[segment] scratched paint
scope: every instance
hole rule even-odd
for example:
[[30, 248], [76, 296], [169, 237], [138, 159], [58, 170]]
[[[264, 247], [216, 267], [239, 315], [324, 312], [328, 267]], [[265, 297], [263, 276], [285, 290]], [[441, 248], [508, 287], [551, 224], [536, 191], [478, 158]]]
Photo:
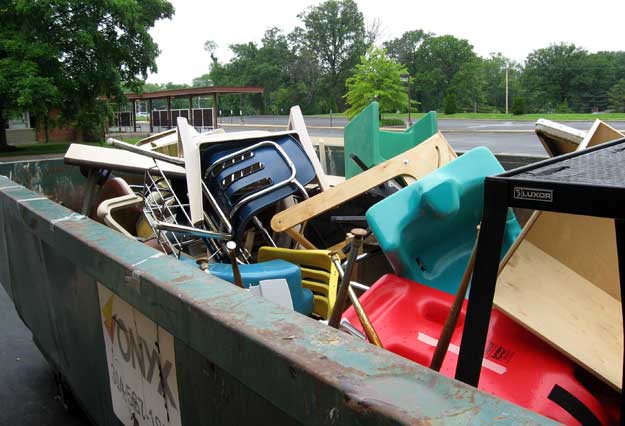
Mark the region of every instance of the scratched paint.
[[176, 368], [173, 336], [154, 323], [98, 282], [98, 293], [100, 304], [104, 341], [106, 349], [107, 360], [112, 401], [115, 414], [125, 426], [181, 426], [180, 406], [176, 376]]

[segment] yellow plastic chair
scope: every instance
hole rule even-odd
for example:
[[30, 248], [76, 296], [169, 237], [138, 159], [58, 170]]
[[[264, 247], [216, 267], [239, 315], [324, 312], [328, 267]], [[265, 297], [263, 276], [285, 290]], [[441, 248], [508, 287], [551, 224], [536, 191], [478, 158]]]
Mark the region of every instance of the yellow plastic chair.
[[299, 266], [302, 273], [302, 286], [311, 290], [314, 296], [313, 303], [313, 313], [324, 319], [328, 319], [335, 302], [339, 279], [339, 274], [332, 260], [330, 251], [324, 250], [302, 250], [268, 247], [262, 247], [259, 249], [257, 261], [262, 262], [277, 259], [281, 259], [290, 262]]

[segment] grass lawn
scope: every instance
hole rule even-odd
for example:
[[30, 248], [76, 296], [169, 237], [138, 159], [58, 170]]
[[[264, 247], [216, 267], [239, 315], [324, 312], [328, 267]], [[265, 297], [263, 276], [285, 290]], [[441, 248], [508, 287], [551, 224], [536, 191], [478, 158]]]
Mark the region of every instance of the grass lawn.
[[[554, 121], [592, 121], [599, 119], [606, 121], [625, 121], [625, 113], [583, 114], [572, 113], [560, 114], [556, 113], [552, 114], [533, 114], [517, 115], [498, 113], [460, 113], [449, 115], [442, 113], [438, 113], [438, 119], [445, 119], [497, 120], [520, 121], [537, 121], [540, 117]], [[382, 118], [394, 118], [407, 119], [407, 113], [402, 113], [398, 114], [392, 113], [384, 113]], [[419, 113], [414, 113], [410, 115], [412, 119], [417, 119], [425, 114]], [[329, 114], [321, 114], [319, 115], [313, 115], [313, 117], [329, 117]], [[333, 116], [344, 116], [344, 114], [333, 114]]]
[[[6, 157], [29, 156], [57, 154], [64, 154], [68, 149], [71, 142], [53, 142], [49, 143], [42, 143], [18, 145], [15, 146], [15, 150], [4, 152], [0, 152], [0, 158]], [[123, 137], [119, 139], [129, 143], [135, 144], [142, 138], [138, 137]], [[79, 142], [83, 144], [108, 147], [108, 144], [97, 142]]]

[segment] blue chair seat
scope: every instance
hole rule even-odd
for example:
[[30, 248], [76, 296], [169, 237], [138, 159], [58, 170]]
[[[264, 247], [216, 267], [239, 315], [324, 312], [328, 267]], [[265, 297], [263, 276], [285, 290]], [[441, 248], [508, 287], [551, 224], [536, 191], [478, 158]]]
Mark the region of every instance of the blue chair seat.
[[[247, 288], [258, 285], [260, 281], [275, 279], [285, 279], [288, 285], [294, 310], [305, 315], [311, 315], [313, 308], [313, 294], [311, 290], [306, 288], [302, 288], [302, 280], [300, 267], [292, 263], [282, 260], [273, 260], [254, 264], [243, 264], [239, 266], [244, 287]], [[229, 264], [216, 263], [214, 264], [209, 264], [208, 272], [226, 281], [233, 283], [234, 279], [232, 271], [232, 266]]]

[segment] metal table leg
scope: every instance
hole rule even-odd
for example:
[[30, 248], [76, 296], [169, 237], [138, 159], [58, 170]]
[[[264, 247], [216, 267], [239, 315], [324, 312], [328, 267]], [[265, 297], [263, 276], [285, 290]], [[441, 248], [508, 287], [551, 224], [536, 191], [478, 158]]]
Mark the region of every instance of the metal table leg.
[[467, 313], [461, 343], [455, 378], [466, 383], [477, 387], [479, 380], [492, 307], [504, 232], [507, 214], [507, 185], [494, 182], [484, 186], [484, 208], [478, 241], [475, 265], [468, 304]]
[[[621, 299], [622, 317], [624, 320], [624, 335], [625, 333], [625, 303], [623, 303], [623, 298], [625, 294], [625, 219], [614, 219], [617, 247], [617, 253], [620, 285]], [[621, 393], [621, 425], [625, 420], [625, 397]], [[624, 350], [622, 383], [625, 383], [625, 347]]]

